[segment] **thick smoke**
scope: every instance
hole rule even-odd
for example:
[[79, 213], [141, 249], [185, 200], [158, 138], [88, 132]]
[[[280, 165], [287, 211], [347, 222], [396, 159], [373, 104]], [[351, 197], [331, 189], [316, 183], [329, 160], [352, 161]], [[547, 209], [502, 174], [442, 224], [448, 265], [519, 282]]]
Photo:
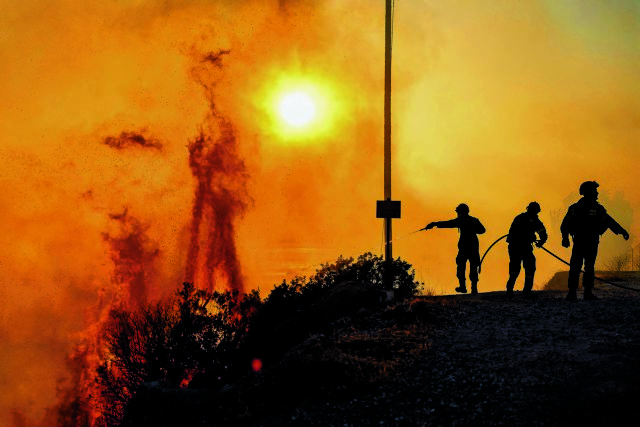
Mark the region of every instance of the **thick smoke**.
[[[187, 146], [189, 164], [195, 183], [189, 247], [185, 254], [185, 280], [198, 282], [210, 289], [230, 289], [244, 291], [235, 241], [235, 221], [245, 208], [246, 191], [245, 184], [247, 177], [244, 164], [237, 154], [236, 139], [230, 124], [216, 113], [209, 71], [200, 65], [193, 71], [209, 96], [210, 109], [205, 122], [198, 134]], [[149, 234], [151, 225], [143, 223], [129, 213], [126, 207], [122, 213], [107, 215], [118, 227], [115, 233], [103, 232], [102, 238], [109, 250], [109, 256], [113, 266], [111, 294], [109, 299], [98, 304], [100, 312], [93, 311], [94, 323], [87, 327], [83, 341], [76, 346], [66, 363], [72, 376], [58, 387], [59, 403], [47, 410], [48, 417], [56, 418], [58, 425], [93, 425], [99, 417], [100, 399], [94, 381], [96, 368], [104, 352], [100, 343], [100, 329], [110, 308], [126, 307], [133, 311], [162, 296], [158, 288], [150, 288], [161, 279], [159, 260], [163, 258], [159, 245]], [[106, 138], [103, 143], [119, 150], [132, 145], [159, 150], [160, 145], [137, 134], [122, 132], [119, 138]], [[220, 66], [219, 57], [227, 52], [205, 55], [202, 63], [211, 64], [219, 71]], [[83, 193], [83, 199], [92, 199], [93, 191]]]
[[157, 275], [157, 268], [156, 263], [160, 255], [158, 245], [147, 236], [147, 232], [150, 226], [142, 223], [128, 214], [128, 210], [126, 208], [123, 213], [108, 215], [111, 219], [119, 224], [120, 230], [119, 234], [115, 236], [105, 233], [102, 238], [109, 245], [110, 255], [114, 268], [112, 279], [116, 284], [116, 288], [121, 290], [117, 303], [133, 307], [140, 307], [154, 295], [149, 295], [148, 288], [149, 284]]
[[[194, 74], [205, 90], [211, 106], [207, 122], [201, 129], [199, 134], [189, 143], [189, 165], [195, 180], [194, 197], [190, 230], [190, 239], [187, 257], [185, 277], [187, 281], [198, 284], [202, 281], [202, 285], [208, 289], [227, 288], [244, 291], [236, 245], [235, 222], [246, 208], [246, 184], [247, 178], [245, 164], [238, 155], [237, 142], [231, 123], [220, 116], [215, 107], [215, 95], [207, 77], [211, 71], [209, 67], [217, 68], [221, 67], [222, 55], [228, 55], [228, 50], [204, 55], [200, 66], [193, 70]], [[199, 263], [203, 265], [203, 272], [198, 274]]]
[[[243, 198], [242, 184], [244, 168], [242, 163], [237, 158], [233, 149], [235, 139], [231, 129], [226, 126], [222, 130], [222, 135], [215, 141], [202, 133], [189, 144], [190, 158], [190, 165], [196, 180], [191, 228], [191, 235], [187, 258], [185, 277], [187, 281], [198, 283], [198, 262], [202, 251], [205, 274], [199, 275], [204, 281], [203, 285], [210, 290], [216, 289], [216, 276], [223, 279], [223, 289], [227, 283], [230, 288], [243, 291], [244, 289], [235, 242], [235, 219], [247, 208]], [[204, 242], [205, 249], [201, 251], [201, 242]]]
[[139, 132], [123, 131], [117, 137], [109, 136], [104, 139], [104, 144], [114, 149], [121, 150], [133, 147], [149, 148], [151, 149], [162, 150], [162, 145], [159, 140], [143, 136], [144, 131]]
[[[90, 358], [75, 357], [116, 301], [135, 304], [171, 293], [188, 275], [204, 288], [260, 289], [264, 293], [288, 276], [311, 273], [320, 263], [369, 251], [382, 253], [382, 222], [375, 218], [375, 201], [382, 197], [382, 134], [384, 3], [367, 0], [287, 1], [220, 1], [190, 0], [109, 2], [61, 0], [47, 2], [25, 0], [5, 6], [0, 17], [3, 77], [0, 81], [0, 184], [0, 332], [4, 357], [0, 369], [0, 419], [33, 426], [55, 405], [59, 380], [82, 397]], [[453, 217], [456, 204], [466, 202], [487, 227], [480, 250], [508, 231], [511, 220], [534, 199], [542, 205], [541, 217], [550, 231], [549, 248], [568, 258], [550, 214], [564, 211], [583, 180], [598, 180], [603, 194], [623, 194], [604, 206], [634, 236], [638, 234], [640, 194], [636, 185], [640, 103], [637, 2], [515, 2], [497, 0], [489, 8], [479, 2], [395, 2], [393, 86], [393, 197], [402, 201], [402, 218], [394, 221], [394, 253], [416, 266], [417, 276], [438, 292], [453, 293], [457, 233], [448, 229], [409, 234], [430, 221]], [[296, 139], [283, 136], [274, 120], [270, 95], [289, 77], [318, 84], [330, 97], [334, 116], [315, 134]], [[502, 290], [508, 274], [506, 247], [497, 245], [482, 267], [480, 291]], [[543, 253], [538, 256], [537, 287], [563, 266]], [[617, 254], [620, 236], [604, 236], [601, 260]], [[126, 217], [109, 217], [127, 207]], [[80, 368], [68, 368], [68, 360], [75, 360]]]

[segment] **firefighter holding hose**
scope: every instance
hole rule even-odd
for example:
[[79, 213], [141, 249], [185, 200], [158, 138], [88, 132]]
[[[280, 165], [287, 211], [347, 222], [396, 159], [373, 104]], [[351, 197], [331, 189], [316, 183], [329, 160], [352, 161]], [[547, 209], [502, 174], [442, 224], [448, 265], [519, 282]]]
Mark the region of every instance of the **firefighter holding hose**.
[[533, 244], [535, 243], [537, 247], [542, 247], [547, 240], [548, 236], [545, 228], [538, 215], [541, 210], [540, 205], [534, 201], [527, 206], [526, 211], [516, 216], [512, 223], [507, 237], [509, 260], [509, 278], [506, 285], [507, 297], [513, 297], [513, 291], [515, 283], [518, 277], [522, 266], [525, 271], [525, 277], [523, 289], [523, 297], [527, 299], [535, 299], [536, 295], [532, 292], [534, 277], [536, 269], [536, 259], [533, 253]]
[[477, 235], [485, 233], [485, 228], [478, 219], [469, 215], [470, 210], [467, 204], [461, 203], [456, 208], [457, 218], [445, 221], [431, 222], [424, 228], [428, 230], [435, 227], [440, 228], [458, 228], [460, 236], [458, 243], [458, 253], [456, 258], [457, 274], [459, 285], [455, 290], [459, 293], [467, 293], [466, 282], [466, 265], [468, 261], [470, 267], [469, 278], [471, 282], [471, 294], [477, 294], [478, 270], [480, 265], [479, 242]]

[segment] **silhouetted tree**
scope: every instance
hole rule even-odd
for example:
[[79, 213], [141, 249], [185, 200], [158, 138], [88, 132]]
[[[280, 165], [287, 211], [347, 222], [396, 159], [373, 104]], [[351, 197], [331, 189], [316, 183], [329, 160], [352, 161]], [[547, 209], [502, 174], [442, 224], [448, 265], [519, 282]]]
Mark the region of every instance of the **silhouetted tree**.
[[117, 425], [122, 417], [125, 407], [143, 382], [160, 381], [168, 386], [179, 387], [187, 386], [195, 374], [206, 374], [206, 378], [215, 378], [219, 381], [227, 381], [234, 361], [234, 357], [248, 330], [249, 319], [261, 302], [257, 291], [240, 296], [238, 291], [213, 293], [195, 288], [192, 283], [185, 282], [182, 288], [176, 292], [178, 298], [163, 300], [131, 310], [124, 307], [113, 309], [108, 322], [104, 325], [101, 336], [106, 355], [97, 370], [97, 381], [101, 395], [103, 422], [108, 425]]
[[[366, 253], [359, 256], [357, 260], [340, 256], [333, 264], [322, 264], [315, 274], [309, 278], [303, 277], [296, 277], [288, 283], [284, 281], [273, 289], [266, 300], [266, 305], [281, 305], [287, 302], [299, 310], [311, 304], [328, 288], [344, 281], [355, 281], [367, 283], [378, 289], [383, 290], [383, 277], [385, 266], [385, 261], [381, 256], [370, 253]], [[391, 263], [393, 283], [396, 298], [405, 299], [415, 296], [424, 285], [420, 282], [415, 281], [415, 272], [409, 263], [398, 258]]]
[[103, 327], [101, 337], [105, 351], [104, 359], [98, 368], [96, 380], [100, 389], [102, 406], [100, 410], [107, 425], [117, 425], [125, 407], [142, 382], [155, 379], [166, 379], [172, 373], [175, 362], [171, 356], [171, 331], [178, 322], [177, 314], [172, 308], [172, 301], [162, 300], [153, 305], [145, 305], [134, 311], [123, 307], [112, 309], [108, 322]]
[[[113, 309], [101, 332], [101, 340], [105, 353], [96, 373], [96, 381], [98, 385], [101, 417], [98, 421], [99, 425], [119, 425], [129, 402], [144, 382], [159, 381], [170, 387], [194, 387], [196, 383], [213, 389], [230, 383], [249, 370], [256, 343], [275, 344], [270, 339], [276, 325], [296, 319], [301, 311], [305, 310], [333, 286], [345, 281], [365, 282], [374, 288], [383, 289], [384, 259], [367, 252], [356, 259], [339, 257], [335, 263], [323, 265], [311, 278], [298, 277], [275, 287], [266, 300], [262, 301], [257, 291], [241, 294], [237, 291], [215, 292], [198, 289], [191, 283], [185, 282], [174, 298], [161, 300], [153, 304], [145, 304], [136, 308], [120, 307]], [[391, 264], [397, 298], [409, 298], [416, 294], [421, 283], [417, 282], [410, 264], [398, 259]]]

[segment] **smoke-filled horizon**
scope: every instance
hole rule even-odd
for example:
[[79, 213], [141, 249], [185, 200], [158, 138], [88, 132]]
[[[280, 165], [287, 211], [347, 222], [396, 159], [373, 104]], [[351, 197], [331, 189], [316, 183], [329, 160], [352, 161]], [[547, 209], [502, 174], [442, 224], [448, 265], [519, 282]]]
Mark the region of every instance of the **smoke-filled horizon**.
[[[187, 278], [208, 289], [259, 289], [265, 296], [274, 285], [297, 274], [307, 274], [342, 255], [355, 257], [367, 251], [383, 254], [382, 221], [375, 218], [375, 201], [382, 198], [384, 1], [274, 1], [134, 0], [111, 2], [57, 0], [48, 2], [0, 0], [1, 49], [0, 193], [0, 323], [1, 355], [0, 418], [16, 425], [47, 425], [45, 411], [59, 402], [55, 391], [71, 379], [67, 362], [113, 304], [137, 305], [170, 294]], [[603, 206], [632, 234], [629, 242], [609, 233], [602, 238], [599, 265], [637, 245], [640, 197], [635, 164], [640, 154], [640, 6], [636, 1], [546, 1], [439, 2], [395, 1], [392, 100], [393, 198], [402, 201], [402, 218], [394, 221], [394, 254], [415, 266], [417, 278], [438, 293], [454, 293], [457, 232], [437, 229], [409, 235], [432, 221], [454, 218], [454, 207], [463, 201], [488, 229], [480, 238], [481, 251], [507, 232], [513, 218], [535, 199], [543, 206], [540, 216], [550, 233], [548, 248], [568, 259], [570, 252], [560, 246], [559, 224], [567, 206], [579, 199], [578, 186], [585, 180], [599, 181]], [[316, 122], [303, 130], [285, 126], [277, 116], [277, 99], [284, 93], [302, 87], [318, 99]], [[479, 291], [503, 290], [507, 277], [506, 246], [498, 244], [487, 257], [480, 279]], [[563, 265], [539, 250], [536, 286], [542, 286]]]

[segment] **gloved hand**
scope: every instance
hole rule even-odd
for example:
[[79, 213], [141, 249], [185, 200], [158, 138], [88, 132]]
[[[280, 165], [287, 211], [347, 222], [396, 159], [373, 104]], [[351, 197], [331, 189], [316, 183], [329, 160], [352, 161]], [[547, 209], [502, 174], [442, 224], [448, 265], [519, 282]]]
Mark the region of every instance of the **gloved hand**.
[[425, 228], [427, 230], [428, 230], [435, 227], [435, 224], [432, 222], [428, 224]]
[[626, 231], [625, 230], [622, 234], [623, 238], [626, 240], [630, 239], [629, 238], [629, 233]]
[[539, 248], [543, 246], [546, 242], [546, 241], [539, 240], [537, 241], [536, 241], [535, 245]]
[[563, 236], [562, 241], [562, 246], [566, 248], [568, 248], [570, 246], [570, 242], [568, 236]]

